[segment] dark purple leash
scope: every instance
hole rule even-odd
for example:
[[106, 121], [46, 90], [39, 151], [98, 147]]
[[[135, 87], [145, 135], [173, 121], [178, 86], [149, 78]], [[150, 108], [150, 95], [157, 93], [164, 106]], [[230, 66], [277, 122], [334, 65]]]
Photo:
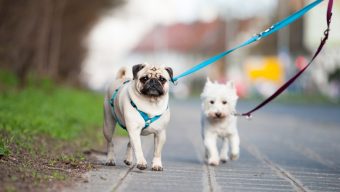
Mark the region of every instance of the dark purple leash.
[[253, 109], [248, 112], [239, 114], [240, 113], [235, 113], [236, 116], [245, 116], [248, 118], [250, 118], [252, 113], [256, 111], [261, 108], [274, 99], [278, 96], [292, 84], [303, 72], [307, 69], [317, 56], [320, 52], [325, 44], [328, 38], [330, 29], [330, 25], [331, 21], [333, 4], [333, 0], [329, 0], [328, 3], [327, 13], [326, 17], [327, 21], [327, 28], [324, 32], [324, 36], [321, 40], [321, 41], [317, 50], [314, 54], [312, 58], [309, 63], [296, 74], [291, 78], [274, 93], [269, 97], [258, 105]]

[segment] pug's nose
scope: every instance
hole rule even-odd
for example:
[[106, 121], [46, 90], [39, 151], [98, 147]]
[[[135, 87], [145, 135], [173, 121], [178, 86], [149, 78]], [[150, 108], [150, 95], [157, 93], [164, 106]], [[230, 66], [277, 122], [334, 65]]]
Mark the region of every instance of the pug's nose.
[[157, 80], [153, 78], [149, 80], [151, 81], [150, 82], [151, 86], [155, 86], [159, 84]]
[[215, 114], [217, 118], [220, 118], [222, 115], [222, 113], [220, 112], [216, 112]]

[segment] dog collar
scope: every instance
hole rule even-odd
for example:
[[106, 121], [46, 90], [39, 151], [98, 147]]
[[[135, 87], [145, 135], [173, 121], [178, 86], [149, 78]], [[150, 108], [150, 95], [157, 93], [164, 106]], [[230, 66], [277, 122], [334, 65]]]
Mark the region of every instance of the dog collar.
[[[135, 103], [130, 99], [130, 103], [139, 113], [143, 119], [145, 123], [145, 126], [142, 128], [144, 129], [148, 127], [149, 127], [149, 125], [159, 119], [162, 115], [157, 115], [153, 117], [152, 118], [147, 115], [148, 114], [144, 112], [140, 110], [139, 110]], [[127, 80], [119, 87], [115, 90], [109, 102], [112, 108], [112, 112], [113, 116], [116, 121], [122, 128], [126, 130], [126, 127], [122, 124], [118, 118], [115, 113], [114, 106], [114, 100], [116, 97], [120, 88], [124, 85], [130, 81], [128, 80]]]

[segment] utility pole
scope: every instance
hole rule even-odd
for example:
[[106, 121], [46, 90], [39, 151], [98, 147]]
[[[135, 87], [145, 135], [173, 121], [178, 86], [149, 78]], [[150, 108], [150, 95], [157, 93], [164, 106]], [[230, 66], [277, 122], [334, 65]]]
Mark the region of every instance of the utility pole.
[[[288, 26], [278, 31], [277, 46], [278, 55], [280, 56], [284, 56], [284, 63], [286, 66], [290, 63], [285, 63], [287, 62], [286, 57], [290, 59], [290, 47], [289, 49], [290, 43], [289, 45], [290, 39], [290, 27]], [[289, 3], [285, 0], [279, 0], [278, 3], [278, 14], [279, 20], [289, 15]]]

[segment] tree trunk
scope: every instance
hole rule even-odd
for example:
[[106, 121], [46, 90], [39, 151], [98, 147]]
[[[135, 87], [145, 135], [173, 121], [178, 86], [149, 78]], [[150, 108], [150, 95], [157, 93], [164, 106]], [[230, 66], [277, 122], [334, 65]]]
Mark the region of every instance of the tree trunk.
[[57, 0], [59, 1], [55, 1], [55, 7], [53, 17], [53, 23], [51, 37], [50, 51], [49, 58], [49, 68], [48, 72], [52, 77], [57, 78], [58, 78], [58, 73], [60, 58], [60, 52], [62, 36], [63, 16], [65, 6], [66, 2], [65, 0]]
[[51, 35], [51, 13], [53, 5], [51, 4], [54, 3], [50, 0], [44, 0], [43, 2], [42, 0], [41, 11], [42, 9], [41, 13], [40, 22], [41, 20], [40, 26], [40, 30], [37, 31], [38, 35], [37, 38], [36, 60], [37, 72], [41, 75], [46, 74], [47, 70], [46, 65], [48, 61], [49, 41], [49, 39]]
[[37, 27], [38, 22], [37, 22], [39, 14], [36, 10], [38, 8], [37, 3], [30, 3], [28, 7], [24, 14], [21, 15], [22, 18], [19, 23], [19, 26], [14, 33], [17, 38], [13, 40], [16, 45], [11, 52], [13, 64], [15, 65], [16, 73], [19, 78], [19, 85], [22, 87], [26, 85], [27, 75], [33, 63], [35, 55], [35, 42], [34, 44], [35, 36], [35, 30], [38, 26]]

